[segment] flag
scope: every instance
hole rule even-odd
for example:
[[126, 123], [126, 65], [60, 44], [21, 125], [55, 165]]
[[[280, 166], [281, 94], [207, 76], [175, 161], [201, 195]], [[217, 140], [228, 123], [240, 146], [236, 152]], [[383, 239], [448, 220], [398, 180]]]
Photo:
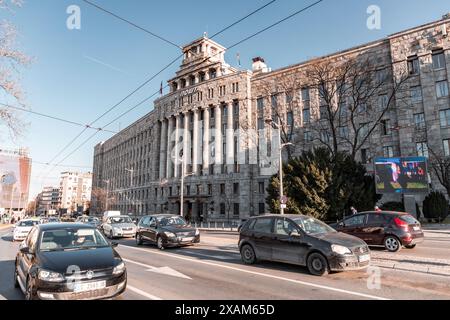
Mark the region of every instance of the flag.
[[160, 88], [160, 94], [162, 97], [163, 93], [163, 81], [161, 81]]
[[238, 64], [239, 69], [241, 67], [240, 54], [241, 53], [237, 53], [236, 56]]

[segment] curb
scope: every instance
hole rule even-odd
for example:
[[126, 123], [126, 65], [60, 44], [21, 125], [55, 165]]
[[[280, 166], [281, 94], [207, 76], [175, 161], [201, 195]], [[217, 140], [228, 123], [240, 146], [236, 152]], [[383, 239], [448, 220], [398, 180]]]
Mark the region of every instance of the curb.
[[424, 274], [443, 276], [450, 276], [450, 270], [443, 268], [438, 268], [426, 266], [423, 266], [415, 264], [409, 264], [398, 262], [388, 262], [376, 259], [371, 259], [372, 265], [383, 268], [399, 270], [403, 271], [416, 272]]

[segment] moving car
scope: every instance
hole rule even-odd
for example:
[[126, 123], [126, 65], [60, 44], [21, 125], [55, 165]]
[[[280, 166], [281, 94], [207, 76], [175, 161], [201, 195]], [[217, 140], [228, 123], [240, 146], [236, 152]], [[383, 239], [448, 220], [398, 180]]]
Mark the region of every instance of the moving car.
[[35, 225], [39, 224], [39, 220], [37, 219], [25, 219], [16, 223], [13, 233], [13, 241], [22, 241], [27, 238], [28, 235], [31, 230]]
[[122, 215], [120, 216], [110, 216], [102, 226], [103, 231], [105, 235], [112, 239], [116, 237], [134, 237], [136, 233], [136, 225], [134, 224], [129, 216]]
[[60, 221], [61, 220], [57, 217], [45, 217], [40, 219], [40, 224], [51, 223], [59, 223]]
[[388, 251], [393, 252], [399, 251], [404, 246], [409, 249], [413, 248], [419, 243], [423, 242], [424, 238], [424, 234], [422, 230], [421, 225], [412, 215], [403, 212], [385, 211], [362, 212], [349, 217], [342, 221], [330, 225], [338, 231], [346, 233], [360, 238], [370, 245], [380, 245], [385, 247]]
[[35, 226], [21, 246], [15, 260], [14, 284], [16, 288], [20, 288], [24, 294], [27, 300], [64, 300], [97, 299], [111, 298], [120, 294], [126, 290], [127, 274], [125, 264], [114, 248], [115, 244], [110, 244], [98, 230], [86, 224], [70, 223], [62, 223], [60, 224], [47, 224]]
[[239, 248], [243, 262], [247, 264], [253, 264], [260, 260], [274, 261], [306, 266], [311, 274], [319, 276], [325, 275], [331, 271], [357, 270], [368, 267], [370, 260], [370, 252], [366, 243], [359, 238], [338, 232], [324, 223], [314, 218], [302, 215], [274, 215], [270, 214], [249, 219], [242, 227], [240, 231]]
[[151, 215], [142, 217], [138, 224], [136, 232], [136, 242], [138, 246], [146, 242], [150, 242], [156, 244], [159, 249], [162, 250], [167, 247], [174, 247], [194, 244], [200, 242], [200, 234], [199, 229], [189, 226], [181, 216], [169, 214], [161, 214], [157, 215]]
[[88, 224], [96, 228], [100, 228], [101, 227], [101, 223], [99, 219], [97, 217], [83, 216], [78, 222]]

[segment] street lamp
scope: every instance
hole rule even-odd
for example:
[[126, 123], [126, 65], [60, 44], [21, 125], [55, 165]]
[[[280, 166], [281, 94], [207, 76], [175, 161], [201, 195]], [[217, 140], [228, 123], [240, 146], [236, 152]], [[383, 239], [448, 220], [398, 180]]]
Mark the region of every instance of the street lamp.
[[279, 132], [278, 136], [279, 148], [279, 179], [280, 185], [279, 190], [280, 198], [280, 214], [283, 215], [284, 213], [284, 204], [281, 203], [284, 199], [283, 180], [282, 153], [282, 149], [287, 146], [292, 145], [294, 144], [290, 143], [286, 143], [282, 144], [281, 137], [281, 129], [279, 124], [275, 122], [271, 119], [266, 119], [265, 121], [266, 123], [271, 125], [276, 128]]
[[108, 207], [109, 193], [109, 186], [110, 180], [103, 180], [103, 183], [104, 181], [107, 185], [106, 192], [106, 198], [105, 211], [108, 211]]
[[[124, 170], [130, 172], [130, 192], [131, 194], [131, 190], [133, 186], [133, 174], [135, 170], [133, 169], [124, 168], [126, 169]], [[131, 200], [131, 196], [130, 199], [130, 206], [129, 204], [130, 211], [131, 213], [131, 207], [132, 205]]]

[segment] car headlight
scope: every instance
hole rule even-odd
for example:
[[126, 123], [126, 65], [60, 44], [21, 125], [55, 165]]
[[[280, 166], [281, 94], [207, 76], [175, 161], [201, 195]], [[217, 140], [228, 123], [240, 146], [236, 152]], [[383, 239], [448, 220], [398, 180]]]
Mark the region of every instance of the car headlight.
[[197, 228], [195, 232], [195, 234], [197, 237], [200, 233], [200, 230]]
[[341, 255], [350, 254], [352, 253], [350, 249], [344, 246], [338, 245], [333, 244], [331, 247], [332, 251], [336, 253]]
[[164, 233], [167, 237], [172, 238], [176, 237], [176, 235], [174, 233], [170, 232], [164, 232]]
[[117, 275], [122, 274], [125, 270], [125, 266], [124, 262], [120, 262], [116, 267], [114, 267], [113, 271], [113, 275]]
[[57, 282], [64, 281], [64, 277], [59, 273], [46, 270], [43, 269], [39, 271], [38, 276], [39, 279], [44, 281], [53, 282]]
[[121, 232], [122, 231], [121, 228], [115, 227], [113, 229], [114, 232]]

